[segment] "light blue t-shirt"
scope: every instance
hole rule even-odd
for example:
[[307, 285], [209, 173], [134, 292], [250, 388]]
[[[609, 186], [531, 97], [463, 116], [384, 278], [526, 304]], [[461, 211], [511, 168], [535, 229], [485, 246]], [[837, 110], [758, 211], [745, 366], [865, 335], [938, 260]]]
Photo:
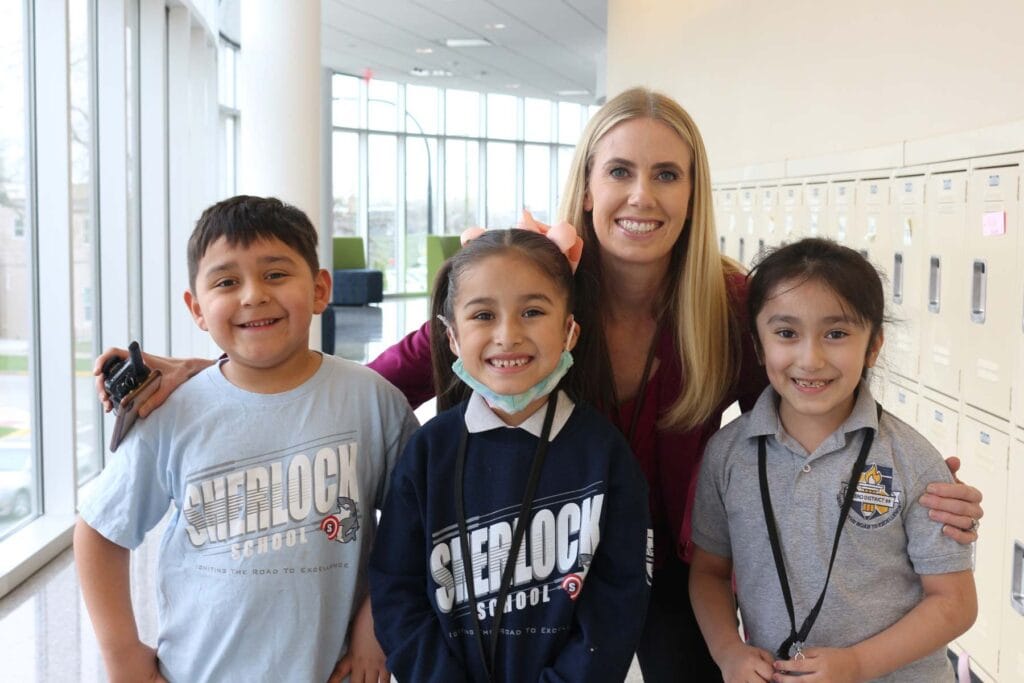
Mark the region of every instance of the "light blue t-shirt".
[[326, 355], [316, 374], [296, 389], [273, 395], [249, 393], [227, 382], [217, 364], [182, 385], [159, 411], [138, 423], [100, 476], [95, 493], [81, 507], [80, 516], [103, 536], [123, 547], [136, 548], [173, 503], [172, 516], [161, 543], [158, 576], [159, 638], [157, 648], [162, 672], [171, 682], [228, 681], [325, 681], [347, 648], [347, 628], [355, 608], [367, 593], [365, 566], [376, 529], [376, 510], [381, 506], [393, 463], [418, 424], [402, 394], [370, 369]]

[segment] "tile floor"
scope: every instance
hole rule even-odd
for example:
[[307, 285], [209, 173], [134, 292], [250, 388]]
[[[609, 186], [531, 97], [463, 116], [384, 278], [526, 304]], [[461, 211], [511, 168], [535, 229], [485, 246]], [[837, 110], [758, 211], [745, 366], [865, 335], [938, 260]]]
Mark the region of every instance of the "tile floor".
[[[72, 553], [69, 548], [20, 586], [0, 600], [0, 681], [16, 683], [92, 683], [107, 681], [92, 628], [80, 594]], [[408, 331], [419, 326], [427, 317], [427, 302], [424, 298], [388, 300], [378, 306], [358, 307], [336, 307], [336, 354], [360, 362], [370, 360]], [[146, 642], [154, 643], [157, 630], [155, 596], [153, 585], [160, 528], [151, 532], [142, 546], [132, 554], [133, 597], [140, 633]], [[433, 406], [428, 404], [416, 412], [422, 422], [433, 415]], [[635, 664], [626, 682], [638, 683], [642, 680]]]

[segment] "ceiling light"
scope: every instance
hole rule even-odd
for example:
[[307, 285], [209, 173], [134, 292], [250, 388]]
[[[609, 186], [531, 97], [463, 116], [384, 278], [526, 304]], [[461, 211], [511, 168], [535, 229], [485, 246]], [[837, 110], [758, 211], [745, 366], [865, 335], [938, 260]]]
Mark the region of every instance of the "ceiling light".
[[423, 47], [419, 48], [416, 48], [415, 52], [418, 54], [431, 54], [433, 53], [433, 49], [429, 47]]
[[562, 96], [581, 96], [589, 94], [589, 91], [586, 90], [576, 89], [557, 90], [557, 95]]
[[482, 38], [449, 38], [445, 40], [445, 46], [455, 48], [462, 47], [482, 47], [491, 46], [492, 44], [489, 40]]
[[421, 77], [450, 77], [454, 75], [451, 71], [443, 69], [427, 69], [420, 67], [414, 67], [409, 71], [410, 75]]
[[494, 30], [501, 30], [506, 28], [506, 25], [502, 23], [491, 23], [484, 26], [485, 29]]
[[506, 84], [505, 88], [512, 89], [517, 89], [521, 87], [519, 83], [512, 83], [510, 84]]

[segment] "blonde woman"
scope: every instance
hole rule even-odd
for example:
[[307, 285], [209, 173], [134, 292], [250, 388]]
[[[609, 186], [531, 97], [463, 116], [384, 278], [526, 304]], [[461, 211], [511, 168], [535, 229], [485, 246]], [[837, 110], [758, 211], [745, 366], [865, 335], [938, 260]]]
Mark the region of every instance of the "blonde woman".
[[[654, 540], [652, 597], [638, 654], [645, 681], [718, 680], [720, 676], [705, 646], [692, 613], [687, 590], [691, 508], [699, 462], [708, 438], [718, 429], [723, 409], [735, 401], [748, 410], [768, 381], [753, 352], [745, 314], [745, 278], [738, 265], [719, 254], [712, 212], [709, 166], [701, 135], [690, 117], [672, 98], [638, 87], [612, 98], [592, 118], [578, 143], [559, 216], [576, 227], [584, 242], [583, 259], [576, 274], [577, 319], [583, 331], [574, 353], [576, 363], [563, 385], [571, 394], [598, 406], [625, 434], [649, 484]], [[424, 325], [369, 364], [402, 390], [414, 407], [433, 396], [428, 325]], [[975, 521], [982, 516], [980, 492], [964, 484], [934, 484], [922, 501], [947, 534], [963, 544], [977, 539]], [[157, 406], [169, 389], [203, 367], [207, 361], [148, 358], [164, 372], [164, 391], [143, 407], [144, 414]]]

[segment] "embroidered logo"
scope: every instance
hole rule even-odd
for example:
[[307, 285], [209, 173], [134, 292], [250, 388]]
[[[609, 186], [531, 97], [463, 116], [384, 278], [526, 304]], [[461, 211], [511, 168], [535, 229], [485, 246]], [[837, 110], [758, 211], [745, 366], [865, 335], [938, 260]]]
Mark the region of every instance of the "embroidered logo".
[[328, 540], [343, 543], [354, 541], [357, 537], [357, 532], [359, 528], [359, 517], [357, 504], [351, 497], [337, 497], [337, 512], [324, 518], [321, 522], [320, 527], [327, 535]]
[[[851, 522], [862, 528], [871, 529], [883, 527], [895, 519], [902, 507], [902, 492], [893, 489], [893, 469], [872, 463], [866, 465], [860, 476], [854, 496], [849, 518]], [[846, 493], [847, 484], [843, 483], [836, 502], [841, 506]]]

